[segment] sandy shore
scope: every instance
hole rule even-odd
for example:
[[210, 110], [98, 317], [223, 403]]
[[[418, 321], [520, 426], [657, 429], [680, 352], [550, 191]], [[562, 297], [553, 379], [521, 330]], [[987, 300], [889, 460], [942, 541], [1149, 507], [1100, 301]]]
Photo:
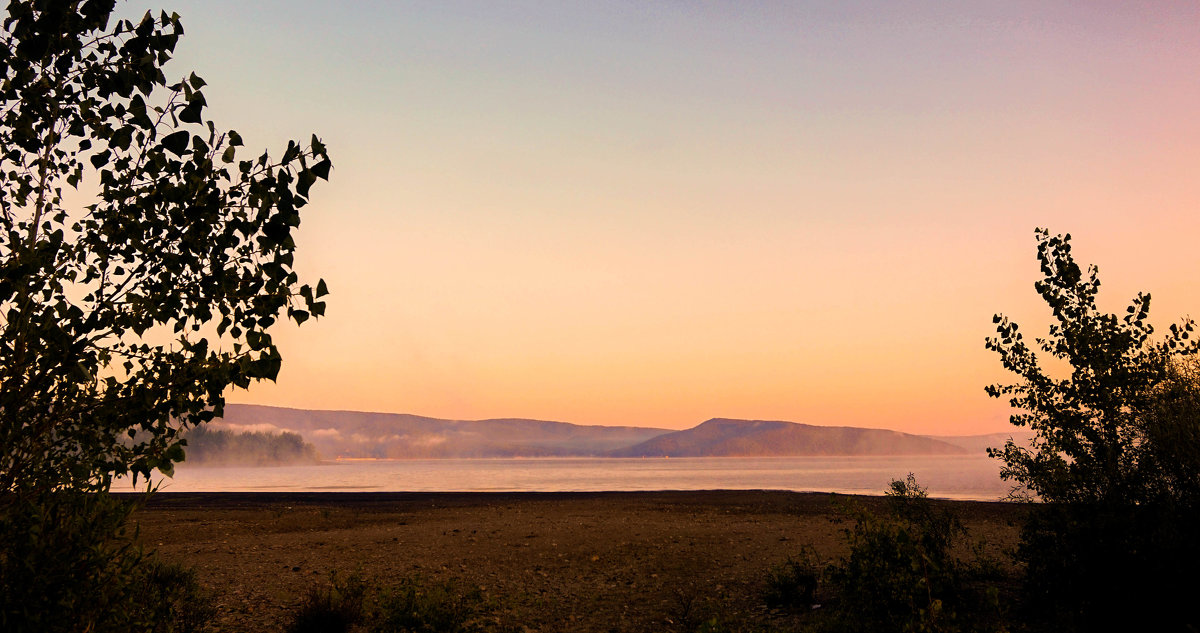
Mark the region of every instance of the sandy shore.
[[[704, 491], [696, 492], [544, 493], [161, 493], [134, 516], [143, 543], [166, 559], [194, 567], [202, 584], [216, 596], [219, 608], [217, 631], [281, 630], [306, 590], [337, 574], [359, 573], [372, 584], [385, 585], [414, 575], [479, 588], [504, 619], [536, 631], [680, 631], [679, 623], [709, 610], [729, 620], [770, 624], [784, 631], [802, 624], [795, 615], [768, 612], [760, 598], [767, 569], [810, 546], [822, 560], [832, 560], [844, 552], [842, 530], [852, 524], [843, 511], [847, 503], [876, 507], [878, 498], [767, 491]], [[997, 503], [941, 502], [955, 507], [974, 539], [984, 539], [995, 554], [1016, 544], [1019, 507]]]

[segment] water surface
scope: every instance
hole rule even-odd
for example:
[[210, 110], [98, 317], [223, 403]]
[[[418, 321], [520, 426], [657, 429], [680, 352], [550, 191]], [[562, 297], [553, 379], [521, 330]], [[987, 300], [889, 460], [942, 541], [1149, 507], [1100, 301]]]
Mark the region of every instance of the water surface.
[[608, 458], [469, 459], [338, 461], [317, 465], [269, 467], [177, 467], [174, 478], [163, 479], [160, 490], [169, 492], [342, 491], [430, 492], [466, 491], [471, 492], [537, 492], [759, 489], [830, 492], [850, 494], [882, 494], [891, 480], [914, 473], [933, 497], [959, 499], [995, 500], [1006, 495], [1010, 486], [999, 479], [1000, 463], [985, 456], [895, 457], [649, 458]]

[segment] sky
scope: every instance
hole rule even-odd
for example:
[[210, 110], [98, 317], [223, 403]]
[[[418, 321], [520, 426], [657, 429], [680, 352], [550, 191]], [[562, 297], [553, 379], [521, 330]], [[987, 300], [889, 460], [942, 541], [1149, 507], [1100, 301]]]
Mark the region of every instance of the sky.
[[687, 428], [715, 416], [955, 434], [1007, 431], [1008, 405], [985, 396], [984, 385], [1011, 380], [983, 343], [1000, 311], [1032, 331], [1043, 331], [1050, 315], [1033, 290], [1038, 274], [1033, 228], [1072, 233], [1077, 261], [1099, 265], [1102, 308], [1119, 312], [1138, 291], [1152, 292], [1152, 320], [1162, 329], [1187, 314], [1200, 315], [1200, 232], [1200, 6], [1192, 2], [606, 2], [602, 3], [192, 0], [161, 4], [134, 0], [119, 9], [130, 16], [151, 8], [178, 11], [186, 31], [167, 75], [200, 74], [213, 121], [240, 132], [249, 146], [281, 152], [288, 139], [322, 138], [335, 164], [330, 183], [320, 183], [303, 215], [296, 266], [309, 283], [324, 277], [331, 291], [325, 319], [274, 330], [285, 361], [277, 382], [228, 393], [229, 401], [306, 408], [398, 412], [457, 419], [522, 417], [590, 424]]

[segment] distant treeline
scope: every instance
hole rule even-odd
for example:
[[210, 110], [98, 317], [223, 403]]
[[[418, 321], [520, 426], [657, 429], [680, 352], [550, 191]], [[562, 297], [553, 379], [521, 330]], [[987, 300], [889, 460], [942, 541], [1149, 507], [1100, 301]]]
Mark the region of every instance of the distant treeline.
[[189, 430], [185, 436], [187, 444], [185, 448], [186, 464], [206, 466], [230, 466], [234, 465], [271, 466], [318, 463], [321, 457], [316, 448], [297, 433], [289, 432], [272, 433], [264, 432], [240, 432], [223, 429], [211, 429], [201, 426]]

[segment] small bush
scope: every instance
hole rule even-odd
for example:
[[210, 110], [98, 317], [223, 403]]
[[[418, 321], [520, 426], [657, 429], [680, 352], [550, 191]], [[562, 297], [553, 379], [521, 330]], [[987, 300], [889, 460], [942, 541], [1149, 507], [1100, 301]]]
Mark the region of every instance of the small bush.
[[820, 573], [816, 565], [811, 562], [811, 553], [806, 551], [802, 553], [801, 560], [789, 559], [769, 570], [763, 597], [766, 604], [769, 608], [792, 609], [810, 609], [815, 603], [815, 594]]
[[885, 517], [859, 510], [854, 528], [847, 532], [851, 552], [843, 562], [830, 568], [829, 575], [839, 593], [837, 610], [830, 623], [835, 630], [928, 632], [978, 630], [992, 626], [997, 607], [987, 602], [994, 599], [994, 591], [978, 595], [972, 583], [971, 567], [953, 557], [952, 548], [967, 533], [959, 521], [947, 511], [939, 509], [927, 499], [926, 492], [910, 473], [906, 480], [894, 480], [887, 495], [889, 510]]
[[202, 592], [191, 571], [179, 566], [161, 563], [135, 546], [127, 528], [128, 517], [136, 503], [109, 495], [60, 491], [19, 499], [8, 497], [0, 510], [0, 630], [9, 633], [41, 633], [90, 631], [94, 633], [197, 633], [206, 629], [215, 611], [212, 599]]
[[711, 586], [700, 587], [693, 583], [674, 589], [675, 601], [666, 621], [670, 626], [668, 630], [680, 633], [730, 633], [735, 630], [730, 628], [725, 618], [729, 606], [722, 600], [722, 596], [711, 593]]
[[478, 619], [482, 612], [483, 600], [479, 590], [462, 591], [451, 582], [435, 583], [425, 583], [416, 577], [403, 582], [399, 585], [380, 592], [377, 603], [371, 615], [370, 630], [374, 633], [464, 633], [481, 630], [481, 624]]
[[113, 498], [75, 493], [48, 493], [32, 499], [9, 498], [0, 515], [0, 616], [0, 630], [16, 633], [25, 632], [93, 630], [98, 632], [132, 627], [126, 611], [133, 602], [132, 573], [141, 560], [141, 553], [124, 541], [126, 519], [131, 508]]
[[363, 621], [366, 587], [360, 576], [353, 575], [340, 582], [335, 573], [331, 578], [328, 586], [313, 588], [303, 599], [291, 625], [287, 629], [289, 633], [346, 633], [354, 626]]
[[482, 633], [486, 631], [507, 630], [491, 616], [479, 590], [463, 590], [452, 582], [427, 582], [417, 576], [404, 580], [397, 585], [373, 590], [356, 574], [341, 582], [335, 574], [327, 585], [312, 589], [304, 598], [287, 629], [288, 633], [345, 633], [349, 631], [367, 631], [373, 633]]
[[1200, 548], [1193, 531], [1198, 522], [1196, 514], [1171, 513], [1158, 506], [1111, 508], [1100, 506], [1040, 504], [1031, 511], [1022, 531], [1022, 540], [1016, 555], [1026, 566], [1023, 592], [1026, 619], [1032, 624], [1053, 631], [1137, 630], [1174, 631], [1200, 631], [1200, 615], [1193, 605], [1200, 583], [1195, 572], [1200, 561]]
[[731, 633], [731, 631], [725, 623], [719, 617], [713, 617], [704, 621], [695, 629], [695, 633]]
[[142, 597], [134, 606], [139, 613], [139, 619], [150, 624], [152, 633], [201, 633], [208, 630], [216, 613], [215, 599], [208, 593], [203, 591], [196, 579], [194, 570], [178, 564], [164, 563], [155, 559], [150, 559], [142, 568], [135, 586], [136, 594]]

